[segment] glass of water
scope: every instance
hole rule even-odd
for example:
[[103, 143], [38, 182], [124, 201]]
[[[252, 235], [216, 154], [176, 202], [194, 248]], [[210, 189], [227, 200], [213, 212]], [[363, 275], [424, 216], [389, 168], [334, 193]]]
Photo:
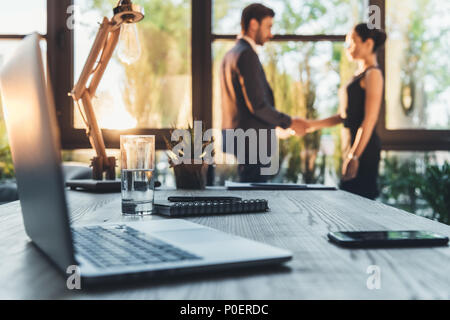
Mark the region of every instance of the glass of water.
[[153, 177], [155, 162], [155, 136], [145, 135], [120, 135], [121, 159], [121, 183], [122, 205], [122, 213], [125, 215], [147, 215], [152, 214], [154, 197], [154, 181]]

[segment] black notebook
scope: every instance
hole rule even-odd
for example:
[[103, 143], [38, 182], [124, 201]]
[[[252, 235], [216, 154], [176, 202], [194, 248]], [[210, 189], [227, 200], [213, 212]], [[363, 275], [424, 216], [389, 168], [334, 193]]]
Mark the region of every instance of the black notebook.
[[262, 213], [269, 210], [268, 201], [264, 199], [252, 199], [248, 200], [212, 201], [175, 202], [157, 202], [154, 204], [153, 211], [156, 214], [173, 217], [197, 216], [202, 215], [211, 215], [249, 213]]

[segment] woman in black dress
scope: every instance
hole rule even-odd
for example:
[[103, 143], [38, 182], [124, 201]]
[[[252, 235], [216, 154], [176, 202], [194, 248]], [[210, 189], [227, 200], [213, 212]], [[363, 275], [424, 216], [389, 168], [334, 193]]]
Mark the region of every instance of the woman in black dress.
[[380, 158], [380, 140], [375, 130], [382, 102], [384, 83], [383, 75], [377, 63], [377, 52], [384, 44], [386, 40], [386, 33], [378, 29], [370, 29], [367, 24], [359, 24], [347, 35], [346, 42], [348, 55], [350, 59], [358, 62], [359, 70], [347, 87], [347, 107], [342, 113], [326, 119], [306, 121], [307, 132], [311, 132], [343, 123], [349, 131], [351, 139], [350, 143], [351, 147], [345, 156], [342, 168], [342, 177], [340, 188], [370, 199], [375, 199], [379, 194], [377, 186], [378, 170]]

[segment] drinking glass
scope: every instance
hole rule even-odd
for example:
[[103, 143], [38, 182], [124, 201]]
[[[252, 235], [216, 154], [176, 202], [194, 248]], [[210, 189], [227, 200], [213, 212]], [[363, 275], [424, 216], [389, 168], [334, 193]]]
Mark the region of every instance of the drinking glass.
[[154, 176], [153, 178], [155, 163], [155, 136], [151, 135], [120, 135], [121, 161], [121, 181], [122, 211], [123, 215], [147, 215], [152, 214], [154, 197]]

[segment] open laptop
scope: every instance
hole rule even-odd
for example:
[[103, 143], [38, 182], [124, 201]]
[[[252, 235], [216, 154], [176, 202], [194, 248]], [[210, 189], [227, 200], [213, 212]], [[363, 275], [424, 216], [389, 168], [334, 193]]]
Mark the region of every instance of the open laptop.
[[227, 268], [286, 262], [293, 257], [290, 252], [182, 220], [171, 219], [84, 226], [71, 228], [63, 180], [58, 127], [52, 93], [46, 82], [38, 34], [34, 34], [24, 39], [13, 57], [0, 72], [0, 87], [6, 124], [12, 153], [26, 233], [40, 250], [65, 274], [69, 266], [77, 265], [80, 269], [82, 282], [90, 284], [101, 281], [121, 279], [133, 276], [152, 277], [175, 273], [213, 270]]

